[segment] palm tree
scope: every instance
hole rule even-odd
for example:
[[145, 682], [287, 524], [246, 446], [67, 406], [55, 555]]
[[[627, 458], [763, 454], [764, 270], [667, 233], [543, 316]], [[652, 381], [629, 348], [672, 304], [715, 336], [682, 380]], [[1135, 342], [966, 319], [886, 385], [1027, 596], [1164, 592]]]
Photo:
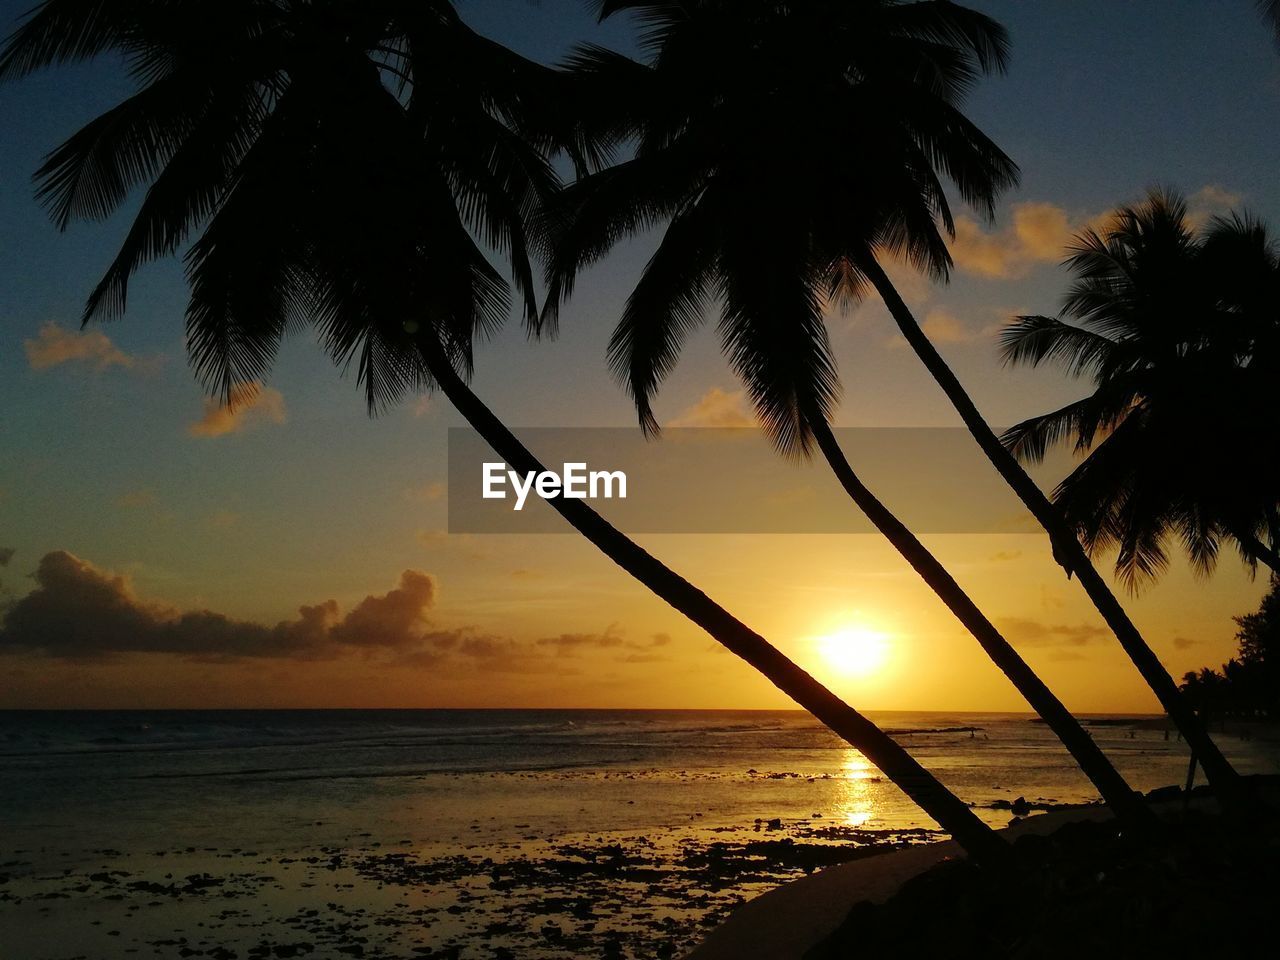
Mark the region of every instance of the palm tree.
[[[528, 318], [535, 314], [529, 258], [532, 216], [556, 181], [537, 145], [549, 146], [557, 131], [559, 77], [470, 32], [444, 0], [330, 0], [196, 0], [159, 4], [146, 0], [46, 0], [12, 36], [0, 54], [0, 80], [110, 52], [124, 56], [139, 89], [55, 150], [39, 173], [39, 194], [60, 226], [114, 212], [134, 186], [149, 185], [121, 251], [88, 303], [85, 321], [122, 314], [130, 275], [141, 264], [190, 244], [186, 259], [191, 295], [186, 317], [191, 362], [201, 380], [228, 401], [238, 386], [264, 377], [285, 334], [309, 324], [337, 364], [356, 363], [370, 409], [382, 408], [410, 390], [439, 389], [514, 469], [541, 471], [543, 466], [467, 387], [473, 341], [506, 318], [508, 286], [478, 246], [476, 235], [507, 257]], [[611, 559], [757, 669], [876, 765], [979, 860], [1003, 860], [1009, 846], [887, 735], [758, 635], [575, 499], [557, 499], [552, 506]]]
[[1280, 261], [1263, 225], [1239, 216], [1213, 219], [1198, 236], [1188, 221], [1185, 201], [1177, 194], [1156, 191], [1139, 205], [1121, 207], [1101, 232], [1089, 229], [1075, 239], [1068, 263], [1075, 277], [1060, 317], [1026, 316], [1015, 319], [1002, 334], [1002, 353], [1007, 364], [1054, 365], [1092, 380], [1093, 392], [1085, 398], [1016, 425], [1002, 439], [1022, 461], [1039, 462], [1052, 445], [1069, 444], [1086, 459], [1058, 486], [1053, 499], [1090, 552], [1117, 547], [1116, 571], [1133, 589], [1168, 566], [1167, 542], [1180, 541], [1198, 571], [1207, 575], [1217, 563], [1221, 539], [1233, 539], [1246, 562], [1278, 568], [1275, 545], [1280, 537], [1280, 480], [1265, 438], [1276, 436], [1274, 389], [1280, 329]]
[[[1202, 758], [1207, 775], [1233, 803], [1241, 788], [1234, 770], [1198, 724], [1169, 673], [1128, 616], [1054, 506], [1006, 449], [921, 328], [878, 261], [894, 255], [944, 280], [952, 263], [943, 237], [954, 229], [941, 178], [949, 178], [962, 198], [991, 214], [995, 196], [1016, 181], [1017, 167], [957, 109], [973, 80], [1005, 65], [1006, 33], [991, 19], [944, 0], [784, 3], [779, 0], [597, 0], [601, 16], [635, 10], [647, 26], [648, 68], [594, 47], [580, 51], [571, 66], [601, 93], [595, 119], [611, 143], [631, 134], [638, 141], [634, 157], [571, 188], [549, 302], [552, 307], [572, 290], [572, 274], [600, 257], [618, 237], [670, 220], [663, 241], [631, 298], [633, 318], [664, 311], [671, 321], [660, 328], [621, 324], [610, 357], [636, 398], [642, 424], [655, 428], [647, 398], [672, 367], [683, 337], [700, 319], [700, 304], [713, 293], [725, 303], [720, 332], [733, 366], [744, 376], [764, 427], [785, 452], [806, 453], [812, 421], [828, 418], [838, 385], [820, 310], [828, 296], [855, 302], [873, 288], [990, 461], [1049, 535], [1059, 564], [1079, 581], [1168, 714]], [[757, 337], [744, 338], [742, 319], [754, 316]], [[648, 367], [629, 368], [632, 352], [650, 356]], [[709, 233], [724, 238], [722, 246], [707, 242]]]
[[[1005, 34], [987, 18], [951, 4], [878, 3], [790, 5], [720, 0], [674, 5], [656, 2], [603, 3], [603, 16], [625, 7], [638, 10], [648, 26], [653, 65], [647, 68], [601, 50], [582, 50], [575, 58], [576, 73], [604, 96], [598, 131], [636, 138], [635, 158], [584, 178], [566, 189], [560, 203], [549, 295], [549, 317], [577, 274], [620, 236], [668, 216], [671, 222], [627, 304], [611, 342], [610, 362], [633, 396], [644, 429], [657, 432], [650, 399], [674, 364], [685, 335], [718, 299], [722, 342], [771, 439], [784, 454], [803, 456], [816, 444], [853, 500], [946, 604], [1060, 738], [1109, 804], [1124, 818], [1146, 819], [1147, 809], [1081, 726], [923, 544], [861, 483], [827, 425], [838, 384], [824, 321], [824, 306], [834, 297], [861, 297], [876, 247], [902, 253], [925, 269], [946, 272], [947, 251], [933, 223], [936, 215], [951, 223], [946, 200], [934, 171], [935, 156], [964, 196], [986, 206], [1017, 174], [1011, 163], [954, 106], [968, 79], [1003, 62]], [[852, 125], [873, 149], [846, 150]], [[901, 206], [884, 204], [883, 196], [911, 198]]]
[[1280, 42], [1280, 0], [1258, 0], [1258, 6], [1260, 11], [1268, 23], [1272, 28], [1277, 42]]

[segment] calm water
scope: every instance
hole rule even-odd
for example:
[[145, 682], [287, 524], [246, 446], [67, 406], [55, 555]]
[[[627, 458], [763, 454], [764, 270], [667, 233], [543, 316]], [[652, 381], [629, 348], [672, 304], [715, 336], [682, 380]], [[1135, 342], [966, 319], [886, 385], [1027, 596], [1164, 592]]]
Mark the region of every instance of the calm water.
[[[489, 835], [552, 837], [624, 829], [657, 830], [685, 825], [741, 827], [759, 819], [821, 816], [836, 823], [891, 828], [933, 825], [856, 753], [802, 713], [691, 711], [427, 711], [304, 711], [0, 713], [0, 847], [56, 851], [64, 860], [101, 847], [130, 851], [161, 845], [251, 846], [271, 850], [299, 849], [359, 834], [449, 847], [463, 842], [479, 822]], [[1049, 732], [1025, 715], [886, 713], [872, 716], [963, 798], [981, 807], [1018, 796], [1062, 802], [1094, 800], [1096, 795]], [[1186, 748], [1157, 725], [1135, 721], [1090, 726], [1094, 735], [1137, 789], [1178, 782], [1185, 775]], [[1274, 745], [1225, 736], [1221, 745], [1243, 772], [1278, 772], [1280, 764]], [[986, 809], [990, 822], [1004, 823], [1008, 813]]]

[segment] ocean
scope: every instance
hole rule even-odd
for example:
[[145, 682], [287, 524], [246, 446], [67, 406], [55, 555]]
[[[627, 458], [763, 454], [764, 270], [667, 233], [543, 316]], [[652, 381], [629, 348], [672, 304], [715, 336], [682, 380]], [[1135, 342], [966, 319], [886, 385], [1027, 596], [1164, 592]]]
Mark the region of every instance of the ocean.
[[[674, 956], [744, 899], [809, 870], [883, 846], [937, 839], [936, 826], [860, 756], [803, 713], [781, 711], [383, 710], [371, 711], [0, 712], [0, 956], [14, 960], [116, 955], [246, 957], [321, 955], [487, 957]], [[1026, 714], [904, 713], [871, 714], [990, 824], [1005, 825], [1015, 798], [1046, 806], [1096, 801], [1096, 794], [1049, 731]], [[1186, 747], [1153, 717], [1084, 718], [1096, 739], [1136, 789], [1147, 790], [1184, 780]], [[1219, 742], [1242, 773], [1280, 772], [1280, 751], [1272, 741], [1227, 732]]]

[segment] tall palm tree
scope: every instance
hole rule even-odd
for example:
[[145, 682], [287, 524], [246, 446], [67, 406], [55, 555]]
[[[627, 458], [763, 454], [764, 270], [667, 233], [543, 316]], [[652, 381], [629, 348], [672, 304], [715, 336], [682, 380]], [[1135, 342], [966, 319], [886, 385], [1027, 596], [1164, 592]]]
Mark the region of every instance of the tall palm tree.
[[1278, 568], [1275, 545], [1280, 537], [1280, 476], [1267, 440], [1277, 434], [1275, 390], [1280, 341], [1280, 260], [1263, 224], [1238, 216], [1214, 219], [1198, 235], [1189, 222], [1185, 200], [1175, 193], [1155, 191], [1141, 205], [1120, 207], [1101, 231], [1087, 230], [1074, 240], [1067, 263], [1075, 277], [1060, 317], [1026, 316], [1015, 319], [1001, 335], [1005, 363], [1038, 366], [1049, 363], [1093, 381], [1089, 396], [1016, 425], [1003, 436], [1010, 450], [1023, 461], [1040, 462], [1051, 445], [1069, 444], [1086, 459], [1058, 486], [1053, 499], [1091, 552], [1117, 547], [1116, 572], [1133, 588], [1158, 575], [1168, 564], [1167, 542], [1179, 540], [1200, 573], [1212, 572], [1223, 538], [1234, 541], [1246, 562]]
[[[59, 226], [112, 213], [135, 186], [149, 185], [122, 249], [87, 305], [85, 321], [122, 314], [130, 275], [140, 264], [185, 247], [191, 297], [186, 314], [190, 359], [200, 379], [228, 401], [238, 386], [265, 376], [284, 335], [310, 324], [337, 364], [355, 363], [371, 409], [385, 406], [409, 390], [439, 389], [514, 469], [541, 471], [543, 466], [467, 387], [473, 340], [506, 319], [509, 287], [478, 246], [477, 236], [508, 257], [527, 318], [535, 314], [529, 257], [532, 215], [556, 182], [536, 143], [557, 136], [559, 77], [470, 32], [445, 0], [196, 0], [46, 0], [11, 37], [0, 54], [0, 80], [109, 52], [124, 56], [139, 90], [56, 148], [38, 175], [40, 194]], [[556, 499], [554, 509], [615, 562], [749, 663], [873, 762], [978, 859], [1003, 860], [1009, 846], [893, 740], [711, 599], [616, 530], [579, 500]]]
[[[1080, 582], [1169, 715], [1203, 759], [1207, 776], [1235, 798], [1239, 779], [1184, 703], [1171, 676], [1139, 632], [1054, 506], [1005, 448], [921, 328], [878, 261], [889, 254], [944, 280], [952, 266], [944, 235], [955, 232], [941, 178], [948, 178], [963, 199], [990, 214], [996, 195], [1016, 181], [1017, 168], [958, 108], [975, 79], [1006, 64], [1007, 42], [1003, 28], [986, 17], [945, 0], [817, 0], [803, 5], [774, 0], [596, 0], [602, 18], [630, 10], [643, 20], [651, 63], [644, 66], [595, 47], [581, 50], [570, 65], [599, 95], [593, 119], [609, 145], [629, 136], [637, 143], [633, 157], [568, 188], [548, 304], [552, 308], [572, 291], [574, 273], [598, 259], [620, 237], [669, 220], [661, 245], [644, 272], [612, 344], [611, 360], [636, 399], [642, 425], [655, 429], [648, 397], [672, 367], [684, 337], [700, 320], [702, 302], [714, 294], [724, 303], [720, 333], [732, 364], [747, 383], [761, 421], [782, 451], [808, 453], [813, 422], [828, 420], [838, 384], [821, 313], [828, 297], [856, 302], [873, 288], [990, 461], [1049, 534], [1057, 561]], [[653, 314], [668, 318], [662, 325], [637, 322]]]
[[[935, 214], [950, 218], [932, 158], [940, 155], [954, 182], [970, 200], [986, 204], [1016, 175], [1013, 165], [960, 115], [953, 102], [968, 79], [1001, 62], [1005, 36], [991, 20], [950, 4], [816, 4], [800, 7], [771, 2], [605, 3], [603, 15], [625, 6], [639, 10], [648, 25], [654, 65], [645, 68], [601, 50], [583, 50], [576, 57], [576, 72], [605, 94], [612, 137], [636, 136], [635, 158], [584, 178], [566, 189], [561, 201], [549, 295], [551, 310], [571, 287], [575, 275], [621, 234], [666, 216], [672, 220], [627, 304], [612, 340], [610, 362], [635, 399], [644, 429], [657, 432], [650, 399], [675, 361], [685, 335], [718, 300], [723, 346], [751, 396], [763, 426], [784, 454], [805, 455], [816, 444], [848, 494], [937, 594], [1050, 726], [1120, 816], [1145, 820], [1147, 809], [1077, 721], [930, 552], [859, 480], [827, 424], [838, 383], [822, 312], [833, 296], [859, 297], [867, 280], [861, 265], [876, 245], [904, 253], [926, 269], [946, 270], [946, 249], [933, 226]], [[854, 127], [872, 148], [856, 152], [845, 147]], [[919, 200], [902, 208], [883, 203], [884, 195]]]

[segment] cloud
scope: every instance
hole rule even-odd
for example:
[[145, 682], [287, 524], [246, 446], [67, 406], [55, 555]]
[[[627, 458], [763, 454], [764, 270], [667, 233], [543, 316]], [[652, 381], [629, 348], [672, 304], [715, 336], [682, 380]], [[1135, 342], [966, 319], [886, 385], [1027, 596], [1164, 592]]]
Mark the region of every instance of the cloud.
[[237, 619], [209, 609], [185, 611], [140, 597], [130, 581], [60, 549], [42, 557], [35, 574], [36, 589], [0, 609], [0, 653], [83, 662], [112, 659], [124, 654], [166, 655], [202, 663], [293, 663], [343, 659], [370, 660], [385, 667], [569, 676], [578, 674], [577, 659], [590, 652], [623, 662], [648, 663], [668, 658], [658, 650], [672, 642], [665, 633], [631, 641], [616, 622], [597, 634], [563, 634], [530, 641], [482, 632], [471, 626], [443, 627], [432, 621], [438, 590], [430, 573], [407, 569], [388, 593], [370, 594], [345, 613], [336, 600], [301, 605], [295, 617], [272, 624]]
[[94, 329], [83, 331], [69, 330], [54, 322], [48, 322], [42, 325], [36, 337], [23, 341], [29, 366], [34, 370], [41, 371], [68, 363], [82, 363], [101, 371], [116, 365], [129, 370], [139, 366], [140, 360], [120, 349], [102, 331]]
[[660, 651], [671, 639], [660, 632], [642, 640], [628, 640], [623, 629], [614, 623], [601, 633], [567, 633], [530, 641], [482, 632], [471, 626], [443, 627], [433, 622], [432, 613], [439, 595], [435, 578], [421, 570], [404, 570], [396, 586], [384, 593], [368, 595], [345, 613], [336, 599], [299, 607], [296, 616], [273, 624], [237, 619], [209, 609], [182, 610], [138, 596], [129, 578], [106, 571], [63, 550], [44, 555], [35, 574], [36, 589], [0, 610], [0, 653], [82, 662], [108, 660], [121, 655], [166, 655], [202, 663], [288, 663], [355, 658], [394, 668], [433, 668], [481, 672], [574, 675], [576, 658], [588, 652], [607, 653], [615, 660], [642, 664], [667, 659]]
[[666, 633], [655, 633], [645, 640], [631, 640], [626, 638], [624, 630], [617, 624], [611, 624], [602, 633], [564, 633], [535, 640], [534, 646], [554, 649], [556, 658], [578, 657], [583, 650], [617, 650], [616, 660], [629, 663], [646, 663], [671, 659], [664, 654], [658, 653], [655, 649], [667, 646], [672, 640]]
[[138, 509], [153, 505], [156, 501], [156, 497], [153, 491], [146, 488], [122, 492], [115, 500], [115, 505], [123, 509]]
[[236, 512], [224, 509], [215, 512], [208, 517], [206, 521], [207, 526], [213, 529], [230, 529], [239, 525], [242, 516]]
[[1176, 649], [1183, 650], [1195, 646], [1200, 645], [1203, 641], [1180, 636], [1173, 638], [1173, 644]]
[[679, 414], [668, 423], [672, 427], [755, 427], [757, 422], [743, 391], [726, 392], [718, 387], [712, 387], [699, 400]]
[[[1061, 262], [1067, 255], [1067, 247], [1076, 235], [1089, 227], [1100, 228], [1110, 219], [1111, 211], [1102, 214], [1073, 219], [1063, 208], [1049, 202], [1027, 202], [1013, 205], [1010, 223], [1002, 229], [989, 231], [970, 217], [956, 218], [956, 235], [951, 244], [951, 253], [958, 269], [990, 279], [1016, 279], [1024, 276], [1037, 265]], [[1213, 216], [1224, 213], [1240, 204], [1242, 196], [1218, 184], [1210, 184], [1187, 196], [1188, 218], [1192, 226], [1199, 226]]]
[[0, 567], [6, 567], [16, 552], [14, 548], [0, 547]]
[[472, 534], [462, 533], [450, 533], [446, 530], [437, 529], [419, 531], [415, 536], [419, 543], [436, 551], [449, 550], [471, 559], [488, 559], [488, 553], [481, 545], [478, 537]]
[[434, 579], [421, 571], [405, 570], [397, 587], [383, 595], [369, 595], [344, 617], [336, 600], [300, 607], [297, 617], [270, 625], [240, 620], [209, 610], [182, 611], [138, 597], [127, 577], [111, 574], [67, 552], [57, 550], [42, 557], [35, 574], [36, 588], [10, 606], [0, 626], [0, 650], [36, 652], [55, 658], [92, 659], [123, 653], [168, 653], [195, 659], [289, 658], [296, 659], [332, 658], [351, 652], [387, 651], [404, 652], [432, 644], [441, 634], [427, 630], [427, 614], [435, 599]]
[[619, 657], [618, 659], [622, 662], [634, 664], [639, 664], [671, 661], [672, 658], [664, 654], [649, 652], [632, 652]]
[[616, 624], [611, 624], [603, 633], [564, 633], [554, 636], [544, 637], [535, 641], [536, 646], [554, 648], [558, 656], [574, 656], [578, 650], [585, 648], [601, 649], [622, 647], [626, 641]]
[[429, 574], [407, 569], [402, 575], [399, 587], [382, 596], [367, 596], [339, 623], [330, 632], [331, 638], [338, 642], [364, 647], [380, 647], [401, 648], [414, 645], [420, 640], [427, 622], [425, 614], [435, 603], [435, 581]]
[[1187, 197], [1188, 219], [1193, 227], [1199, 227], [1213, 217], [1227, 213], [1241, 204], [1244, 196], [1231, 191], [1220, 185], [1209, 184]]
[[1026, 618], [1002, 618], [995, 623], [1011, 644], [1025, 646], [1082, 646], [1104, 635], [1108, 632], [1104, 628], [1087, 624], [1072, 625], [1058, 624], [1047, 624], [1040, 621]]
[[934, 309], [927, 313], [922, 324], [922, 330], [936, 343], [954, 343], [965, 342], [973, 339], [974, 334], [965, 327], [963, 323], [952, 314], [944, 310]]
[[1010, 225], [994, 232], [988, 232], [973, 218], [961, 217], [956, 218], [956, 235], [951, 244], [951, 253], [958, 269], [984, 277], [996, 279], [1009, 279], [1023, 276], [1038, 264], [1059, 262], [1064, 258], [1067, 245], [1084, 223], [1073, 223], [1065, 210], [1051, 203], [1028, 202], [1014, 205]]
[[1011, 562], [1022, 558], [1024, 552], [1015, 550], [1016, 551], [1000, 551], [994, 554], [990, 558], [990, 562]]
[[442, 481], [433, 481], [406, 491], [406, 497], [411, 500], [422, 502], [435, 502], [444, 498], [447, 494], [447, 484]]
[[229, 404], [224, 405], [217, 399], [205, 399], [203, 417], [188, 426], [189, 435], [204, 438], [215, 438], [239, 432], [255, 424], [266, 423], [282, 424], [286, 422], [287, 413], [283, 396], [278, 390], [265, 386], [258, 381], [235, 385], [232, 389]]

